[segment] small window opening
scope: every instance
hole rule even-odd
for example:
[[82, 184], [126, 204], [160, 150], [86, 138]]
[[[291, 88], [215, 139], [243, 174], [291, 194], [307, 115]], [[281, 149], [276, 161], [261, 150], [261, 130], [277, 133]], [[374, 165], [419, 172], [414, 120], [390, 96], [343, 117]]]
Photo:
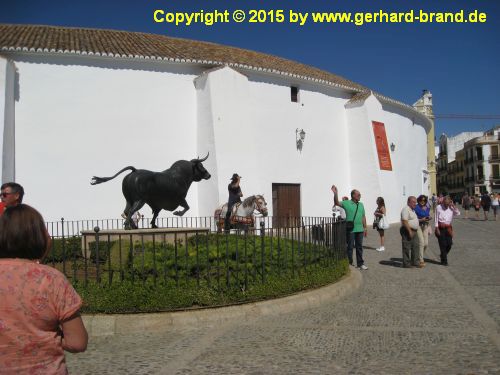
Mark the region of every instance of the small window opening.
[[298, 102], [298, 100], [299, 88], [295, 86], [291, 86], [291, 101], [294, 102]]

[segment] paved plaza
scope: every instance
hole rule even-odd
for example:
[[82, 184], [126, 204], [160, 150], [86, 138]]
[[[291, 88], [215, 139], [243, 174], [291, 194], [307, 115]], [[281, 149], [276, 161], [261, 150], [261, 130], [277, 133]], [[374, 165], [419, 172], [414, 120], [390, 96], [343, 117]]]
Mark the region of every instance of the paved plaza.
[[401, 244], [397, 224], [386, 232], [386, 251], [380, 253], [374, 250], [378, 245], [378, 234], [371, 230], [365, 242], [365, 261], [369, 268], [365, 271], [351, 270], [362, 274], [362, 285], [353, 292], [337, 300], [322, 303], [312, 308], [278, 314], [257, 316], [250, 319], [235, 318], [216, 325], [180, 326], [164, 332], [149, 332], [92, 337], [85, 353], [67, 356], [70, 373], [79, 374], [351, 374], [500, 374], [500, 221], [479, 221], [460, 218], [454, 221], [455, 237], [447, 268], [438, 264], [439, 252], [436, 238], [431, 236], [426, 268], [420, 269], [401, 269]]

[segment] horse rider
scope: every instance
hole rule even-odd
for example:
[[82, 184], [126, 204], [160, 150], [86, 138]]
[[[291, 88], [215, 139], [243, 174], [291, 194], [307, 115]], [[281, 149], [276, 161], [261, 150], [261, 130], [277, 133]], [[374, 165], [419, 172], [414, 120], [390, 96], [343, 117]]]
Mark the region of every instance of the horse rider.
[[231, 179], [231, 181], [228, 185], [229, 199], [228, 197], [227, 210], [225, 220], [224, 229], [226, 233], [229, 233], [230, 227], [230, 219], [232, 208], [235, 203], [241, 202], [241, 198], [243, 195], [240, 186], [240, 181], [241, 177], [236, 173], [234, 173]]

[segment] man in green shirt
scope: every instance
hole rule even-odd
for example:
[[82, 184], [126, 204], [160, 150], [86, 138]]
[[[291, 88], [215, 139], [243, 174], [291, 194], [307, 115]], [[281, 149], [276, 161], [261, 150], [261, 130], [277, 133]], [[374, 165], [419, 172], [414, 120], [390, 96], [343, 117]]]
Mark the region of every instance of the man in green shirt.
[[[338, 190], [334, 184], [331, 189], [334, 194], [334, 204], [343, 208], [346, 212], [346, 226], [348, 227], [347, 236], [347, 254], [350, 264], [353, 265], [353, 247], [356, 247], [356, 255], [357, 267], [362, 270], [366, 270], [369, 268], [364, 264], [363, 255], [363, 247], [362, 249], [363, 237], [367, 237], [367, 230], [365, 212], [364, 207], [360, 200], [361, 195], [359, 191], [355, 189], [351, 191], [351, 200], [339, 202], [338, 197]], [[349, 230], [349, 222], [353, 223], [352, 230]]]

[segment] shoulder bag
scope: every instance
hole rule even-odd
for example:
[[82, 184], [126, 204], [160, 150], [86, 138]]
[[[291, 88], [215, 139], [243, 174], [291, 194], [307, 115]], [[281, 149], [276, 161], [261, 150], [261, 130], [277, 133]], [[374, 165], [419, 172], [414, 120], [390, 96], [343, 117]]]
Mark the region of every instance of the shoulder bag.
[[354, 221], [359, 207], [359, 203], [356, 203], [356, 209], [355, 214], [352, 221], [346, 221], [346, 231], [351, 233], [354, 227]]
[[382, 230], [385, 230], [389, 228], [389, 224], [385, 214], [379, 219], [377, 226], [378, 224], [378, 228]]

